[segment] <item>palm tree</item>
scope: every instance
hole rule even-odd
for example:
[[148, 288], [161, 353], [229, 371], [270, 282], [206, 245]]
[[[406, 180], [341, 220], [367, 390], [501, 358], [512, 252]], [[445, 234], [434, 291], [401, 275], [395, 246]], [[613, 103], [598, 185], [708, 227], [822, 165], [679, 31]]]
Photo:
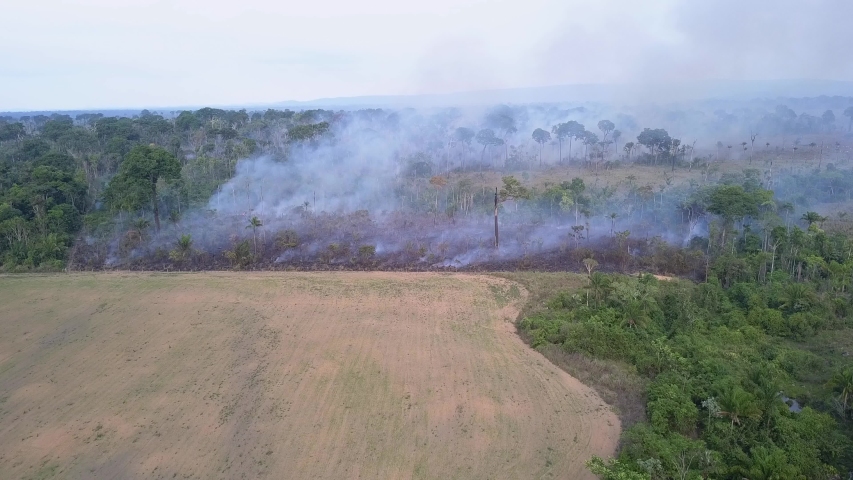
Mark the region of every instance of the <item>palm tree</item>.
[[176, 243], [176, 245], [181, 252], [187, 253], [191, 250], [193, 242], [191, 234], [185, 234], [180, 237]]
[[814, 223], [820, 223], [827, 219], [816, 212], [810, 211], [802, 215], [801, 219], [807, 222], [810, 228]]
[[611, 214], [606, 215], [606, 218], [609, 218], [611, 221], [611, 228], [610, 232], [612, 238], [614, 234], [615, 222], [615, 221], [618, 216], [618, 214], [614, 212], [609, 213]]
[[785, 408], [785, 404], [781, 400], [781, 391], [780, 387], [767, 372], [759, 370], [752, 372], [753, 377], [753, 383], [757, 384], [753, 392], [756, 398], [758, 408], [763, 411], [763, 418], [765, 427], [770, 428], [772, 422], [779, 414], [781, 409]]
[[786, 230], [789, 226], [789, 216], [794, 210], [794, 205], [790, 202], [785, 202], [780, 204], [778, 208], [779, 212], [784, 212], [785, 216]]
[[789, 463], [785, 451], [777, 447], [769, 448], [763, 446], [752, 449], [750, 457], [743, 466], [738, 466], [734, 468], [740, 477], [752, 480], [771, 480], [794, 479], [805, 478], [800, 475], [799, 470]]
[[538, 127], [532, 134], [532, 138], [540, 145], [539, 160], [540, 160], [539, 165], [542, 166], [542, 148], [544, 144], [551, 140], [551, 136], [550, 133]]
[[792, 284], [786, 285], [780, 297], [782, 303], [781, 307], [789, 312], [793, 312], [808, 309], [812, 304], [814, 299], [813, 294], [809, 287], [800, 283], [790, 283]]
[[63, 245], [56, 233], [50, 233], [43, 238], [42, 242], [41, 249], [44, 253], [48, 253], [55, 258], [60, 258], [63, 250]]
[[177, 225], [180, 221], [181, 216], [179, 212], [175, 210], [171, 210], [168, 217], [171, 223], [175, 225]]
[[[752, 132], [750, 133], [751, 143], [751, 151], [754, 151], [754, 147], [755, 139], [757, 138], [757, 134]], [[750, 153], [749, 162], [751, 165], [752, 157], [752, 153]]]
[[263, 225], [260, 219], [256, 216], [252, 216], [246, 228], [251, 228], [253, 232], [253, 240], [255, 255], [257, 254], [256, 232], [257, 228], [264, 226]]
[[600, 272], [594, 272], [590, 275], [588, 287], [597, 306], [601, 300], [607, 301], [606, 300], [611, 290], [611, 283], [608, 276]]
[[851, 396], [853, 396], [853, 367], [847, 367], [835, 373], [830, 379], [827, 385], [829, 387], [839, 394], [839, 399], [841, 403], [843, 411], [846, 412]]
[[721, 410], [719, 415], [730, 418], [732, 426], [736, 425], [741, 425], [742, 419], [754, 419], [760, 417], [761, 412], [753, 396], [740, 387], [734, 387], [724, 392], [719, 399], [719, 403]]
[[585, 258], [582, 263], [588, 272], [588, 280], [586, 300], [587, 306], [589, 306], [589, 293], [592, 273], [594, 269], [598, 266], [598, 262], [592, 258]]
[[853, 127], [853, 106], [850, 107], [846, 108], [843, 114], [844, 115], [848, 117], [849, 117], [848, 130], [849, 133], [851, 131], [851, 127]]
[[181, 262], [187, 259], [191, 254], [192, 246], [193, 242], [191, 234], [184, 234], [175, 242], [175, 249], [170, 252], [170, 258], [176, 261]]
[[622, 311], [623, 317], [621, 322], [621, 326], [637, 329], [638, 328], [644, 328], [648, 321], [647, 309], [642, 299], [630, 299], [622, 305]]
[[140, 218], [132, 222], [133, 228], [126, 233], [129, 237], [137, 239], [138, 241], [142, 241], [145, 237], [145, 231], [150, 227], [150, 223], [147, 219]]
[[150, 226], [150, 222], [146, 219], [142, 218], [136, 219], [133, 223], [134, 228], [141, 233]]
[[556, 125], [552, 126], [551, 135], [552, 133], [557, 140], [559, 145], [559, 163], [562, 163], [562, 143], [564, 139], [568, 136], [571, 141], [570, 132], [566, 123], [561, 123]]

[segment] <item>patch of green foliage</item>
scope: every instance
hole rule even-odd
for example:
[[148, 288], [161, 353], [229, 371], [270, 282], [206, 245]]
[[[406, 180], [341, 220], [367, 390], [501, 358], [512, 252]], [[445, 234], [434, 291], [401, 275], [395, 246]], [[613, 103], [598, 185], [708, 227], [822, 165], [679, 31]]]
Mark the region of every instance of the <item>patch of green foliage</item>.
[[0, 266], [6, 271], [51, 270], [62, 269], [68, 252], [82, 223], [82, 217], [87, 211], [86, 185], [84, 177], [77, 170], [75, 159], [70, 155], [52, 150], [47, 141], [39, 138], [29, 138], [20, 142], [13, 155], [0, 156], [0, 256]]
[[231, 250], [227, 250], [225, 253], [225, 257], [231, 262], [233, 268], [238, 269], [246, 269], [253, 263], [254, 259], [251, 248], [251, 242], [248, 240], [244, 240], [236, 243]]
[[[793, 479], [836, 478], [850, 469], [850, 428], [853, 385], [853, 367], [849, 361], [825, 361], [812, 343], [822, 335], [849, 331], [850, 294], [830, 271], [798, 281], [797, 271], [775, 275], [766, 282], [737, 277], [726, 290], [722, 287], [725, 270], [720, 268], [721, 259], [710, 267], [718, 275], [699, 285], [686, 281], [661, 281], [648, 274], [638, 278], [592, 272], [584, 289], [560, 292], [551, 298], [546, 309], [537, 310], [519, 323], [535, 348], [555, 348], [597, 359], [624, 362], [647, 379], [646, 419], [625, 429], [620, 457], [612, 461], [593, 460], [589, 467], [603, 478], [662, 478]], [[790, 408], [788, 398], [796, 398], [802, 406], [801, 412]]]

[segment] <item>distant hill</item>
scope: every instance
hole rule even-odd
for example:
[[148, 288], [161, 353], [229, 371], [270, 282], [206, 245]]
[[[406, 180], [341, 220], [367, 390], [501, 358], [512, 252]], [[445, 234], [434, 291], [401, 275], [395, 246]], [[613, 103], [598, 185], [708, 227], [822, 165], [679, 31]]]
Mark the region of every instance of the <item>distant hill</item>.
[[613, 102], [637, 104], [655, 102], [690, 101], [715, 99], [734, 100], [767, 99], [782, 97], [794, 98], [828, 96], [853, 96], [853, 82], [824, 80], [777, 80], [773, 81], [711, 81], [684, 83], [653, 84], [624, 84], [620, 85], [590, 84], [566, 85], [463, 92], [442, 94], [367, 96], [324, 98], [307, 101], [285, 101], [270, 105], [279, 108], [358, 108], [381, 107], [411, 107], [484, 105], [500, 103]]
[[[853, 97], [853, 81], [813, 80], [773, 80], [769, 81], [712, 81], [652, 84], [581, 84], [487, 90], [438, 94], [406, 95], [387, 95], [321, 98], [305, 101], [289, 101], [236, 105], [161, 106], [148, 109], [166, 115], [183, 110], [194, 110], [207, 106], [228, 109], [264, 110], [268, 108], [308, 109], [312, 108], [339, 109], [471, 106], [500, 104], [572, 103], [595, 102], [625, 104], [640, 104], [714, 100], [733, 101], [826, 97]], [[142, 109], [117, 108], [64, 111], [62, 112], [74, 116], [81, 113], [102, 113], [107, 116], [134, 116]], [[16, 111], [12, 112], [0, 112], [0, 116], [19, 117], [23, 115], [49, 114], [57, 111]]]

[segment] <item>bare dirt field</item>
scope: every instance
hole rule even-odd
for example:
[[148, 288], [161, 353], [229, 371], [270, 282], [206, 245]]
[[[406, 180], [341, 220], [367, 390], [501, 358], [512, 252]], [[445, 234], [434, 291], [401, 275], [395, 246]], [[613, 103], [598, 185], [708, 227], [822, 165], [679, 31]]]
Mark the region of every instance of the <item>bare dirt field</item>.
[[485, 275], [350, 273], [191, 274], [110, 274], [0, 277], [0, 478], [329, 478], [594, 478], [583, 465], [592, 454], [607, 455], [614, 451], [619, 435], [619, 421], [597, 395], [522, 343], [511, 324], [527, 294], [515, 283]]

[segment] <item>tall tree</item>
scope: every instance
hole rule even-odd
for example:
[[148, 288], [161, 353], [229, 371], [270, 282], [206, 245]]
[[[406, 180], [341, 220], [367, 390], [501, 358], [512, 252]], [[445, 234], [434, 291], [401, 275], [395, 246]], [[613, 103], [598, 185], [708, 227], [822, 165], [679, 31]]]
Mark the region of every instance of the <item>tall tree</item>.
[[752, 132], [751, 134], [750, 132], [751, 148], [749, 162], [751, 165], [752, 157], [752, 152], [754, 152], [754, 143], [757, 137], [757, 133]]
[[600, 264], [592, 258], [585, 258], [582, 262], [584, 266], [588, 273], [588, 280], [586, 296], [586, 303], [589, 307], [589, 296], [591, 288], [591, 280], [593, 272], [598, 266]]
[[853, 397], [853, 367], [848, 367], [836, 372], [829, 380], [828, 385], [835, 392], [839, 394], [839, 401], [842, 407], [842, 411], [846, 413], [851, 395]]
[[627, 142], [624, 146], [623, 148], [627, 155], [629, 161], [631, 157], [631, 154], [635, 145], [634, 142]]
[[296, 143], [304, 141], [308, 141], [310, 142], [329, 133], [330, 128], [330, 124], [326, 121], [313, 124], [307, 124], [292, 126], [288, 131], [288, 140], [292, 143]]
[[512, 200], [516, 201], [520, 199], [526, 199], [530, 197], [530, 193], [528, 189], [521, 184], [520, 181], [513, 176], [502, 177], [503, 187], [499, 190], [495, 188], [494, 211], [495, 245], [497, 249], [499, 246], [498, 213], [499, 204], [508, 200]]
[[[469, 148], [476, 134], [472, 129], [464, 127], [458, 127], [454, 132], [453, 137], [463, 148], [465, 154], [467, 154], [467, 148]], [[464, 155], [463, 158], [462, 163], [462, 167], [464, 170]]]
[[589, 147], [598, 143], [598, 136], [592, 132], [588, 131], [585, 131], [582, 137], [583, 143], [585, 147], [585, 157], [589, 155]]
[[614, 234], [615, 222], [618, 217], [618, 213], [612, 212], [608, 214], [607, 213], [606, 218], [610, 219], [611, 223], [610, 236], [611, 234], [611, 238]]
[[262, 221], [256, 216], [252, 216], [250, 219], [248, 224], [245, 228], [251, 228], [253, 233], [253, 241], [255, 253], [257, 257], [257, 244], [256, 235], [257, 229], [263, 226]]
[[487, 147], [499, 144], [500, 139], [496, 137], [494, 131], [491, 129], [482, 129], [476, 134], [476, 138], [477, 142], [483, 145], [483, 150], [481, 154], [481, 163], [484, 159], [484, 155]]
[[836, 119], [834, 112], [831, 110], [826, 110], [821, 117], [823, 123], [827, 130], [830, 131], [833, 129]]
[[19, 122], [14, 123], [6, 124], [0, 123], [0, 142], [5, 141], [13, 140], [18, 141], [22, 140], [26, 134], [25, 128], [23, 124]]
[[486, 117], [486, 126], [488, 127], [503, 132], [502, 139], [505, 146], [505, 159], [508, 160], [508, 144], [509, 136], [517, 132], [516, 124], [513, 112], [510, 107], [504, 105], [499, 107], [498, 107]]
[[816, 212], [809, 211], [802, 215], [801, 219], [807, 223], [810, 228], [814, 223], [821, 223], [827, 219]]
[[603, 134], [602, 141], [607, 141], [607, 137], [610, 133], [614, 131], [615, 127], [614, 123], [609, 120], [602, 120], [597, 123], [598, 128], [602, 131]]
[[561, 123], [553, 126], [551, 132], [557, 140], [559, 145], [559, 162], [562, 163], [562, 146], [563, 140], [567, 138], [571, 139], [569, 129], [567, 123]]
[[550, 133], [538, 127], [532, 134], [532, 138], [540, 145], [540, 168], [542, 165], [542, 149], [544, 144], [551, 140], [551, 136]]
[[586, 132], [584, 125], [583, 125], [578, 122], [574, 121], [570, 121], [565, 124], [568, 131], [569, 147], [569, 157], [571, 160], [572, 154], [572, 140], [583, 140]]
[[853, 127], [853, 106], [850, 106], [845, 109], [843, 114], [849, 118], [848, 125], [848, 132], [852, 131], [851, 130], [851, 127]]
[[745, 191], [741, 185], [721, 185], [711, 189], [707, 210], [722, 217], [723, 221], [721, 236], [721, 246], [725, 244], [726, 233], [735, 220], [758, 214], [760, 205], [772, 197], [772, 192], [760, 189], [754, 192]]
[[655, 165], [656, 164], [660, 153], [668, 150], [671, 146], [672, 140], [666, 130], [662, 129], [653, 129], [645, 128], [637, 138], [639, 144], [644, 146], [648, 149], [650, 154], [654, 156]]
[[612, 137], [614, 144], [615, 153], [618, 155], [619, 148], [618, 147], [618, 141], [621, 136], [621, 131], [619, 130], [614, 130], [612, 133]]
[[138, 209], [150, 202], [154, 215], [156, 230], [160, 231], [159, 201], [157, 191], [158, 180], [171, 181], [179, 180], [181, 173], [181, 166], [176, 157], [166, 150], [158, 146], [136, 145], [125, 157], [119, 168], [118, 174], [112, 179], [105, 194], [108, 201], [121, 208]]

